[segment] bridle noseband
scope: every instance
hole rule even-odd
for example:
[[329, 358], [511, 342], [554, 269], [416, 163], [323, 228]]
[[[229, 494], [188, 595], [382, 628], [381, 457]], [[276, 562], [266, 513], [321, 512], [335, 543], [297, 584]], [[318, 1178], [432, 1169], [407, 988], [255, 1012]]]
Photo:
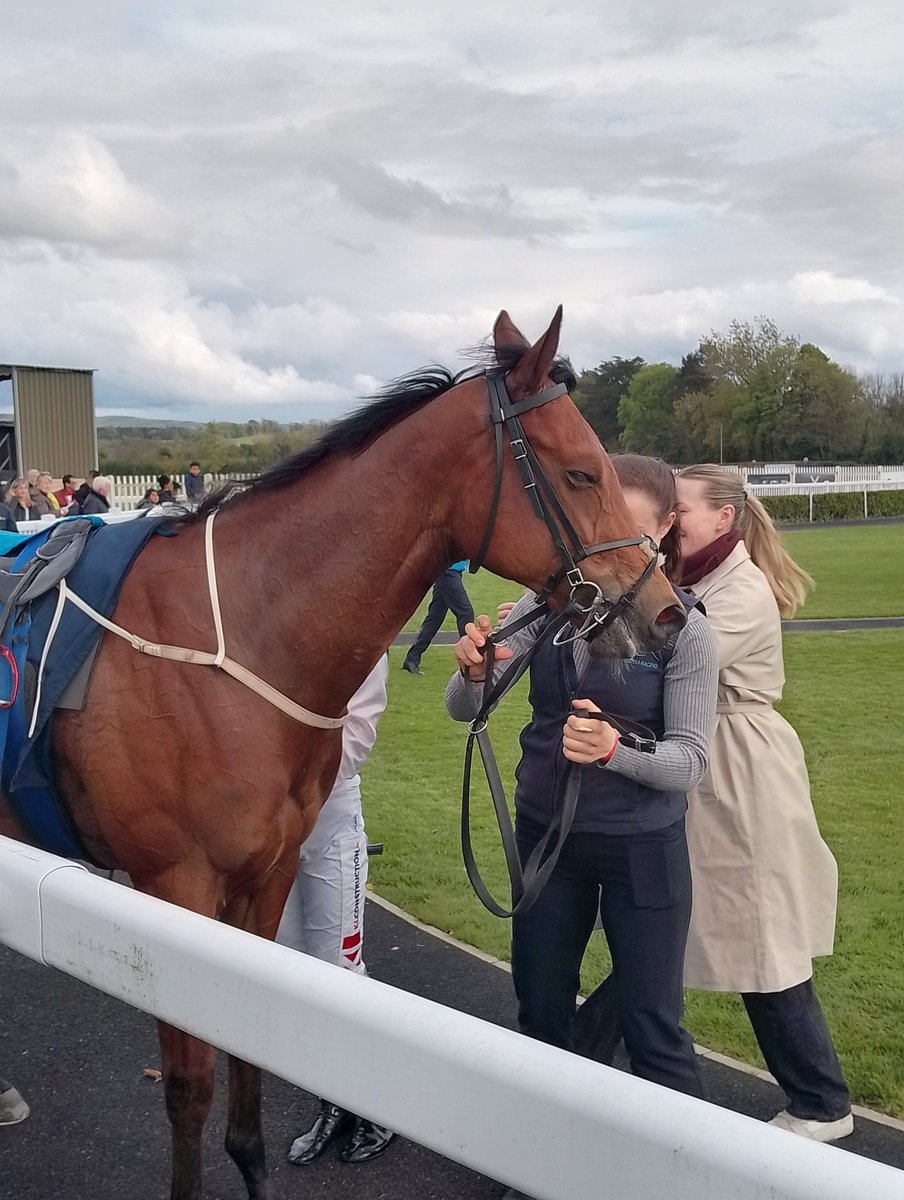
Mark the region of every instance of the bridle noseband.
[[[474, 573], [482, 565], [493, 535], [501, 495], [504, 453], [503, 430], [507, 436], [523, 485], [535, 513], [546, 524], [562, 564], [559, 571], [550, 576], [535, 599], [542, 606], [565, 579], [570, 585], [568, 609], [570, 615], [583, 615], [585, 620], [576, 633], [563, 638], [564, 628], [556, 633], [556, 644], [562, 645], [580, 638], [591, 640], [611, 624], [634, 600], [657, 566], [657, 546], [647, 535], [614, 540], [586, 547], [574, 527], [526, 436], [520, 418], [524, 412], [541, 407], [569, 391], [564, 381], [518, 401], [511, 401], [506, 388], [504, 372], [498, 371], [486, 374], [490, 400], [490, 416], [494, 433], [496, 467], [494, 488], [487, 523], [479, 551], [469, 570]], [[578, 564], [590, 555], [645, 544], [651, 547], [650, 562], [633, 585], [615, 601], [606, 600], [598, 583], [585, 579]]]

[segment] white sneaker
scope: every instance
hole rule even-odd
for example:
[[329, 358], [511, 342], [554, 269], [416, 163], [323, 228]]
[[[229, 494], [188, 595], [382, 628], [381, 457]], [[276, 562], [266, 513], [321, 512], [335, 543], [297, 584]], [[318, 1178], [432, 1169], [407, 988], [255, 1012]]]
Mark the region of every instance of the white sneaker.
[[833, 1121], [807, 1120], [793, 1116], [786, 1109], [768, 1122], [772, 1126], [818, 1142], [832, 1142], [848, 1136], [854, 1132], [853, 1114], [849, 1113], [840, 1119]]
[[0, 1094], [0, 1125], [12, 1125], [24, 1121], [29, 1115], [29, 1107], [16, 1088], [11, 1087]]

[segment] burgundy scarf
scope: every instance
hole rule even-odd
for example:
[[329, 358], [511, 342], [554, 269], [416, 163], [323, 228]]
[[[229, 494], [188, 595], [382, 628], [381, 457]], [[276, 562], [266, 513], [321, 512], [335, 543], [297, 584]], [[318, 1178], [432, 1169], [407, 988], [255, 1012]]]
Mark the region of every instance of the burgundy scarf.
[[710, 573], [726, 559], [743, 537], [738, 530], [730, 530], [700, 550], [682, 559], [682, 568], [681, 587], [688, 587], [698, 582]]

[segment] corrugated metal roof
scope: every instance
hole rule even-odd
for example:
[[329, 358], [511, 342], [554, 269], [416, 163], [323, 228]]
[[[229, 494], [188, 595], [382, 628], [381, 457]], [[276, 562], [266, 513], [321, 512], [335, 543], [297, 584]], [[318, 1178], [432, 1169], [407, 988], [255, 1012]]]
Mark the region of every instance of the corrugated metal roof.
[[74, 373], [88, 373], [92, 374], [96, 372], [96, 368], [56, 367], [52, 367], [35, 364], [8, 364], [4, 365], [0, 364], [0, 373], [6, 378], [10, 377], [12, 370], [19, 369]]

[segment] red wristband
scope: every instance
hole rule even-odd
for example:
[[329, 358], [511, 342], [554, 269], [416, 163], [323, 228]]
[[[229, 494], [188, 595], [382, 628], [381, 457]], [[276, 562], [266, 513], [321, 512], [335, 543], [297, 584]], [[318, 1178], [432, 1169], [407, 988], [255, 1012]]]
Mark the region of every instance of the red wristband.
[[619, 744], [620, 738], [619, 734], [616, 731], [615, 740], [612, 747], [606, 756], [597, 760], [597, 765], [601, 767], [607, 765], [613, 756]]

